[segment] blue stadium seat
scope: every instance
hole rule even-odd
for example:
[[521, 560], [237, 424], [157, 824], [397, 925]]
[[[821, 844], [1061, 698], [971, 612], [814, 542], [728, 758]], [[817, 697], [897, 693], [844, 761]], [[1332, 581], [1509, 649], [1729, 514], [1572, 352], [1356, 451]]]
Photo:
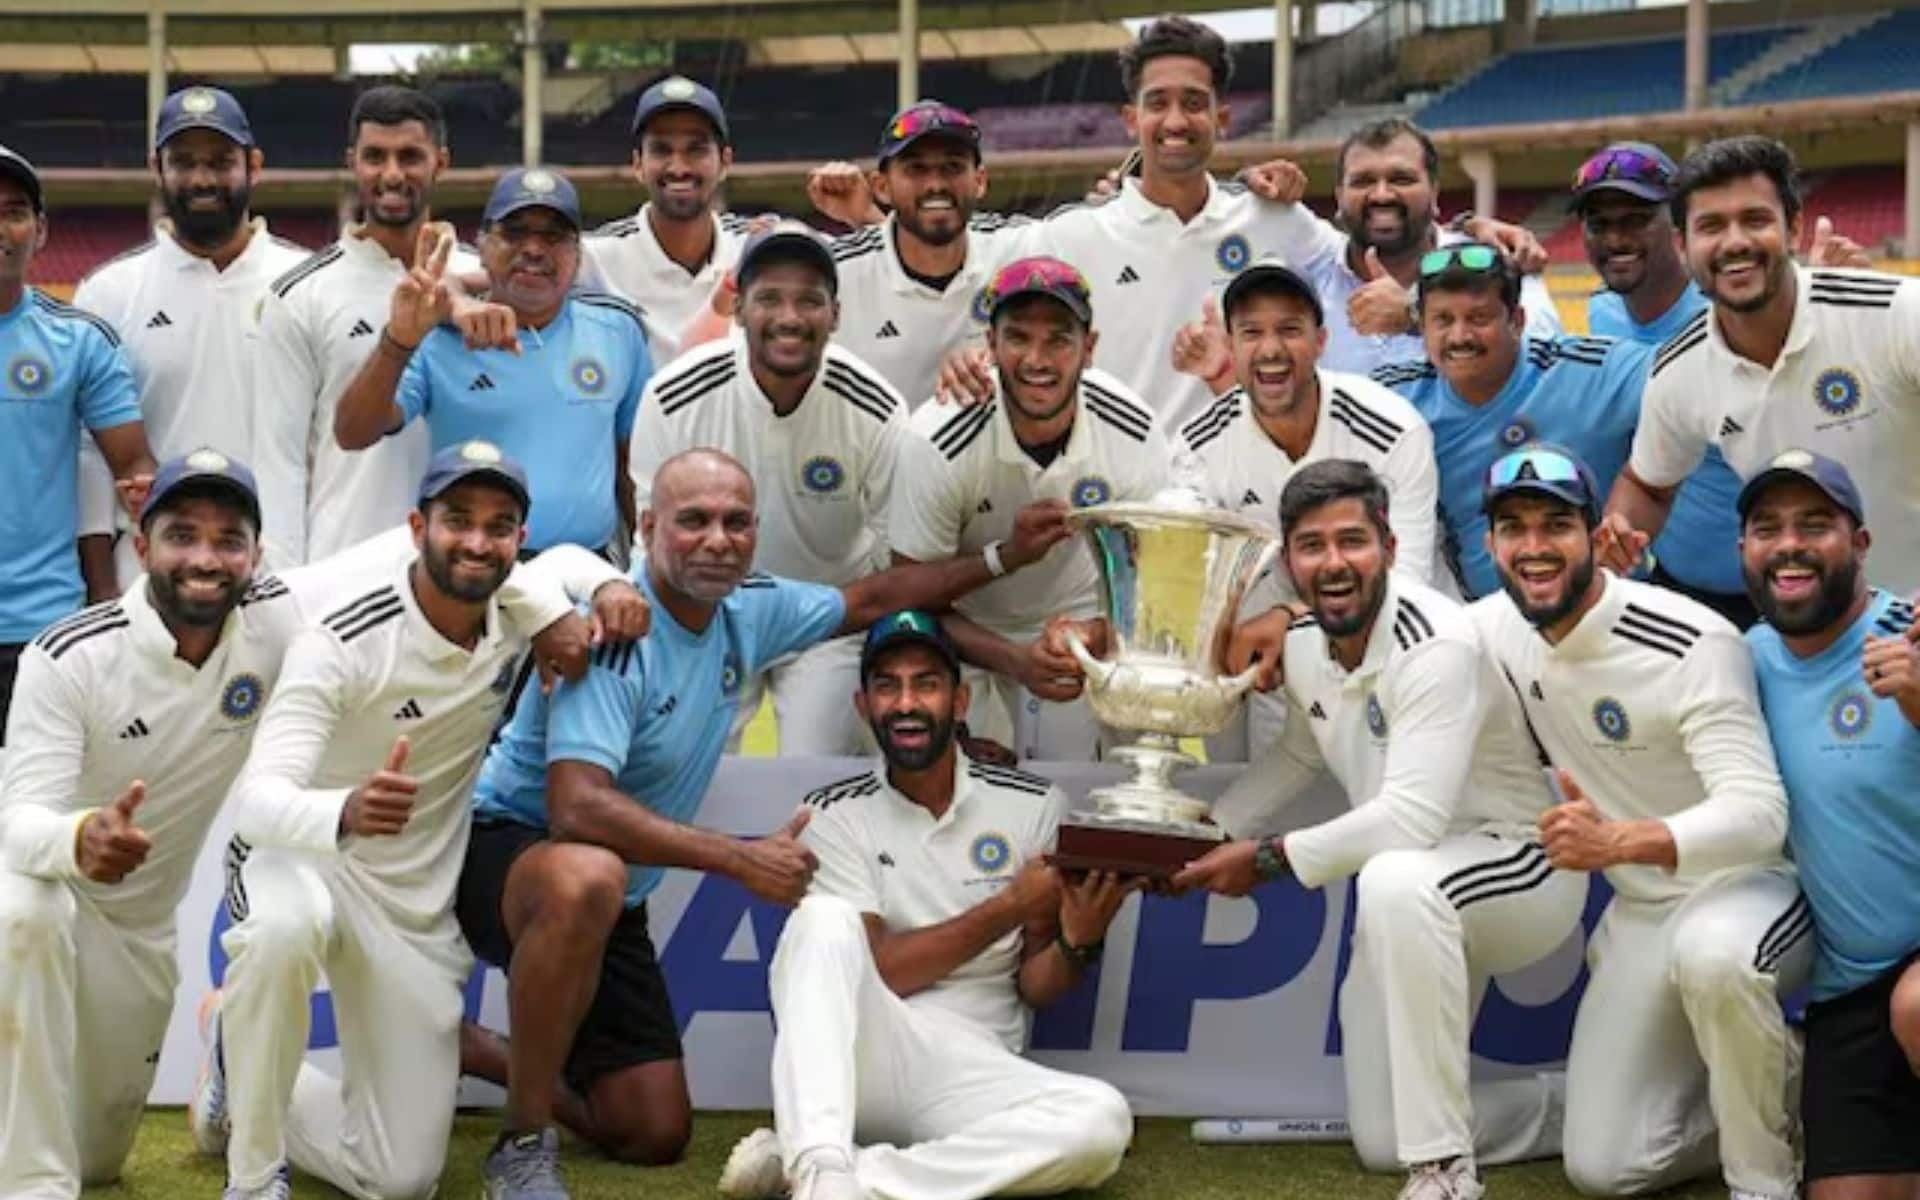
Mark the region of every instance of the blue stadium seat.
[[1739, 98], [1741, 103], [1764, 103], [1920, 88], [1920, 9], [1909, 8], [1896, 11], [1845, 38], [1811, 58], [1762, 81]]

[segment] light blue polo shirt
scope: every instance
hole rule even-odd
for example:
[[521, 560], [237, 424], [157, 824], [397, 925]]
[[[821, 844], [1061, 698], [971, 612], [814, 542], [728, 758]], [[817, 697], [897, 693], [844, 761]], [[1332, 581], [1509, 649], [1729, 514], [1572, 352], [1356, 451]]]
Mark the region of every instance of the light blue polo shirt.
[[15, 307], [0, 315], [0, 468], [5, 474], [4, 494], [0, 496], [0, 644], [26, 643], [46, 625], [78, 609], [85, 598], [76, 547], [78, 516], [78, 457], [82, 427], [97, 431], [141, 420], [137, 387], [117, 336], [105, 321], [28, 287]]
[[[597, 649], [588, 675], [577, 683], [562, 683], [549, 698], [530, 687], [488, 757], [475, 789], [475, 815], [547, 829], [546, 776], [548, 763], [573, 759], [606, 768], [624, 794], [671, 821], [689, 822], [696, 814], [730, 734], [744, 684], [782, 655], [805, 649], [837, 633], [846, 615], [840, 589], [755, 573], [723, 600], [708, 627], [696, 635], [677, 623], [655, 595], [643, 561], [633, 567], [632, 578], [654, 607], [651, 631], [638, 642]], [[637, 907], [659, 882], [663, 867], [629, 865], [628, 907]]]
[[623, 300], [593, 293], [575, 293], [545, 329], [520, 329], [521, 355], [502, 350], [468, 351], [456, 329], [446, 324], [429, 333], [403, 374], [395, 398], [406, 422], [425, 417], [434, 451], [472, 439], [490, 440], [526, 468], [532, 499], [527, 546], [534, 551], [565, 542], [598, 549], [612, 540], [618, 526], [616, 449], [628, 442], [642, 390], [654, 369], [639, 311]]

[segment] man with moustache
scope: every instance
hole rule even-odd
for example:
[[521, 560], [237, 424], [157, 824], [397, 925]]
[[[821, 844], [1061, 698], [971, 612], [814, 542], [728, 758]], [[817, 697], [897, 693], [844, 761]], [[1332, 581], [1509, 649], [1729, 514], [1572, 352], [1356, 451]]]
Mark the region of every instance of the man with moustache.
[[[527, 652], [527, 638], [507, 620], [498, 596], [524, 544], [530, 499], [524, 470], [490, 443], [471, 441], [436, 454], [418, 485], [418, 507], [408, 518], [417, 554], [295, 638], [234, 791], [239, 811], [227, 862], [229, 908], [235, 923], [222, 937], [229, 963], [207, 1064], [230, 1117], [227, 1200], [284, 1200], [289, 1162], [362, 1200], [431, 1196], [440, 1181], [458, 1074], [463, 985], [473, 964], [452, 911], [470, 823], [468, 794]], [[302, 1062], [309, 1031], [309, 997], [324, 970], [341, 1034], [343, 1074], [337, 1079]], [[614, 568], [596, 563], [595, 610], [631, 633], [645, 627], [648, 606]]]
[[[798, 838], [811, 810], [804, 808], [775, 835], [754, 840], [725, 836], [690, 824], [718, 765], [746, 680], [783, 655], [864, 627], [898, 604], [938, 605], [993, 578], [995, 557], [976, 553], [891, 569], [836, 587], [749, 573], [758, 537], [754, 484], [741, 464], [721, 451], [700, 447], [660, 464], [640, 530], [645, 554], [630, 571], [655, 613], [648, 639], [632, 648], [605, 648], [581, 684], [525, 696], [489, 757], [475, 792], [475, 824], [457, 900], [461, 926], [476, 955], [508, 970], [512, 1040], [469, 1068], [508, 1087], [504, 1127], [487, 1166], [497, 1196], [562, 1197], [555, 1119], [619, 1161], [659, 1165], [679, 1159], [690, 1135], [691, 1111], [677, 1026], [647, 927], [646, 899], [669, 865], [728, 875], [764, 899], [792, 905], [804, 894], [815, 860]], [[1066, 533], [1057, 513], [1024, 513], [996, 562], [1003, 567], [1035, 562]]]
[[[218, 88], [193, 86], [166, 96], [155, 124], [151, 162], [166, 216], [149, 241], [108, 261], [80, 281], [73, 305], [103, 318], [117, 333], [133, 371], [146, 433], [156, 456], [173, 458], [205, 445], [236, 459], [252, 455], [256, 413], [270, 404], [254, 391], [246, 337], [268, 284], [309, 256], [307, 249], [269, 234], [265, 220], [251, 215], [250, 200], [265, 165], [244, 111], [232, 95]], [[113, 538], [118, 528], [112, 473], [99, 455], [82, 447], [81, 532], [85, 536]], [[128, 580], [141, 570], [128, 539], [119, 541], [116, 575]]]
[[1796, 1194], [1798, 1174], [1787, 1088], [1798, 1049], [1779, 1004], [1805, 982], [1812, 957], [1811, 917], [1782, 849], [1788, 822], [1785, 794], [1758, 707], [1752, 654], [1731, 623], [1676, 592], [1597, 570], [1594, 531], [1600, 519], [1600, 493], [1588, 468], [1567, 451], [1535, 443], [1500, 457], [1485, 475], [1490, 546], [1504, 592], [1471, 606], [1482, 640], [1520, 702], [1561, 796], [1538, 824], [1548, 861], [1564, 871], [1603, 871], [1616, 894], [1587, 946], [1591, 977], [1576, 1016], [1567, 1066], [1564, 1159], [1568, 1179], [1584, 1194], [1617, 1195], [1655, 1191], [1720, 1168], [1733, 1200], [1786, 1200]]
[[[839, 587], [889, 565], [886, 523], [900, 441], [907, 435], [905, 403], [889, 383], [855, 354], [830, 342], [840, 318], [837, 266], [824, 241], [804, 225], [791, 221], [753, 235], [735, 268], [741, 296], [735, 319], [744, 335], [694, 348], [648, 382], [630, 442], [636, 504], [647, 507], [657, 466], [685, 450], [706, 445], [739, 459], [756, 483], [760, 526], [757, 566], [774, 575]], [[782, 754], [812, 756], [858, 755], [868, 750], [863, 726], [852, 717], [846, 698], [858, 689], [859, 642], [850, 636], [819, 643], [749, 679], [737, 712], [742, 724], [757, 711], [763, 688], [772, 692]]]
[[[407, 428], [360, 452], [345, 452], [332, 436], [337, 399], [378, 343], [392, 288], [415, 267], [435, 183], [450, 164], [445, 119], [433, 99], [411, 88], [381, 85], [357, 97], [350, 117], [346, 164], [354, 176], [361, 223], [347, 228], [339, 239], [272, 283], [261, 306], [252, 361], [255, 387], [262, 401], [255, 428], [253, 462], [259, 474], [268, 524], [263, 536], [268, 564], [286, 566], [319, 559], [405, 522], [430, 453], [425, 428]], [[448, 258], [451, 271], [472, 271], [479, 265], [470, 250], [457, 246]]]
[[[1686, 157], [1675, 179], [1670, 206], [1691, 274], [1713, 307], [1694, 316], [1655, 356], [1630, 460], [1609, 497], [1604, 547], [1610, 566], [1631, 560], [1663, 529], [1674, 503], [1674, 489], [1716, 445], [1736, 472], [1751, 478], [1782, 449], [1802, 448], [1826, 455], [1848, 467], [1870, 505], [1880, 512], [1912, 513], [1920, 506], [1920, 418], [1920, 281], [1876, 272], [1802, 268], [1790, 256], [1799, 236], [1801, 211], [1794, 158], [1783, 144], [1762, 136], [1743, 136], [1711, 142]], [[1920, 520], [1883, 525], [1878, 567], [1884, 584], [1907, 596], [1920, 589]]]
[[[1229, 284], [1223, 297], [1225, 338], [1196, 325], [1175, 341], [1178, 354], [1192, 338], [1193, 369], [1210, 374], [1228, 388], [1219, 401], [1181, 429], [1174, 448], [1194, 455], [1200, 469], [1193, 480], [1215, 504], [1278, 530], [1278, 497], [1291, 477], [1312, 462], [1339, 458], [1367, 463], [1388, 490], [1397, 568], [1422, 584], [1430, 584], [1439, 568], [1436, 535], [1437, 481], [1430, 429], [1402, 397], [1367, 378], [1324, 370], [1319, 365], [1328, 337], [1319, 298], [1309, 280], [1274, 260], [1250, 265]], [[1259, 692], [1248, 701], [1244, 728], [1232, 729], [1209, 742], [1209, 758], [1242, 760], [1256, 755], [1278, 731], [1286, 710], [1282, 698]], [[1251, 589], [1243, 610], [1260, 612], [1294, 596], [1284, 568], [1271, 571]]]
[[654, 370], [644, 323], [635, 306], [609, 295], [570, 291], [579, 265], [580, 200], [571, 181], [545, 167], [508, 171], [495, 185], [484, 211], [480, 253], [494, 300], [512, 309], [519, 331], [519, 349], [469, 349], [458, 329], [446, 324], [454, 303], [444, 274], [452, 246], [431, 227], [421, 227], [415, 267], [394, 286], [387, 319], [374, 348], [340, 396], [332, 432], [345, 450], [364, 450], [421, 418], [436, 450], [478, 438], [492, 441], [527, 469], [533, 499], [526, 546], [533, 551], [568, 542], [607, 553], [618, 532], [635, 524], [627, 448], [641, 392]]
[[1132, 1134], [1127, 1100], [1106, 1082], [1056, 1071], [1023, 1058], [1032, 1012], [1061, 998], [1099, 958], [1107, 927], [1133, 885], [1098, 871], [1067, 883], [1045, 860], [1066, 807], [1063, 793], [1039, 776], [974, 761], [956, 743], [969, 698], [957, 653], [932, 614], [908, 609], [882, 617], [866, 634], [853, 708], [870, 725], [883, 760], [876, 767], [808, 794], [804, 842], [819, 862], [808, 892], [784, 927], [769, 975], [777, 1034], [773, 1055], [774, 1129], [759, 1128], [736, 1145], [721, 1175], [719, 1191], [733, 1200], [857, 1200], [865, 1196], [973, 1197], [1046, 1194], [1098, 1186], [1117, 1170]]
[[[1365, 463], [1329, 458], [1304, 466], [1288, 480], [1279, 504], [1285, 568], [1306, 609], [1273, 647], [1292, 712], [1279, 739], [1238, 778], [1212, 810], [1232, 838], [1176, 873], [1171, 884], [1241, 896], [1262, 882], [1291, 875], [1310, 888], [1358, 875], [1354, 961], [1339, 994], [1349, 1118], [1356, 1150], [1368, 1170], [1407, 1170], [1401, 1200], [1478, 1200], [1478, 1165], [1552, 1155], [1561, 1143], [1554, 1082], [1542, 1077], [1469, 1085], [1469, 1036], [1489, 978], [1546, 957], [1575, 929], [1587, 894], [1585, 877], [1553, 869], [1532, 834], [1551, 801], [1513, 698], [1460, 605], [1396, 570], [1387, 486]], [[1326, 822], [1285, 832], [1284, 809], [1329, 768], [1345, 788], [1352, 810]]]
[[[1091, 365], [1101, 340], [1094, 330], [1089, 283], [1075, 268], [1057, 259], [1035, 256], [1002, 267], [983, 295], [998, 398], [983, 404], [931, 403], [916, 410], [902, 452], [888, 534], [895, 561], [924, 562], [979, 550], [1002, 576], [1000, 546], [1016, 527], [1016, 513], [1039, 500], [1077, 507], [1153, 497], [1167, 478], [1168, 448], [1151, 411], [1127, 385]], [[1082, 694], [1084, 684], [1072, 656], [1050, 651], [1039, 636], [1054, 615], [1089, 617], [1097, 610], [1099, 577], [1086, 547], [1077, 539], [1039, 567], [992, 583], [960, 599], [942, 619], [968, 668], [969, 689], [979, 702], [969, 722], [972, 733], [1042, 759], [1088, 761], [1099, 754], [1099, 728]]]
[[45, 244], [49, 229], [39, 175], [27, 159], [0, 145], [0, 362], [7, 363], [0, 387], [0, 449], [11, 484], [0, 506], [0, 765], [5, 757], [4, 725], [21, 656], [37, 632], [82, 606], [90, 579], [104, 569], [111, 584], [111, 562], [84, 564], [77, 553], [78, 522], [74, 503], [54, 499], [77, 495], [77, 464], [83, 428], [121, 480], [152, 477], [153, 464], [141, 421], [135, 384], [117, 335], [103, 320], [59, 302], [25, 282], [32, 260]]
[[1871, 544], [1863, 501], [1844, 466], [1806, 450], [1790, 449], [1776, 456], [1739, 494], [1743, 568], [1765, 623], [1749, 631], [1765, 715], [1789, 798], [1788, 843], [1811, 910], [1816, 941], [1800, 1110], [1805, 1128], [1805, 1177], [1809, 1200], [1910, 1200], [1920, 1189], [1920, 1017], [1920, 807], [1912, 786], [1920, 767], [1920, 672], [1907, 634], [1915, 619], [1911, 604], [1868, 583], [1864, 572]]
[[1504, 451], [1536, 439], [1551, 440], [1608, 469], [1625, 460], [1639, 409], [1650, 351], [1636, 343], [1578, 337], [1541, 340], [1527, 336], [1519, 276], [1497, 248], [1483, 243], [1461, 243], [1428, 252], [1421, 260], [1417, 298], [1426, 359], [1379, 369], [1371, 378], [1404, 396], [1431, 427], [1439, 480], [1439, 510], [1444, 529], [1443, 557], [1461, 596], [1470, 599], [1494, 593], [1500, 584], [1487, 548], [1481, 492], [1487, 466]]

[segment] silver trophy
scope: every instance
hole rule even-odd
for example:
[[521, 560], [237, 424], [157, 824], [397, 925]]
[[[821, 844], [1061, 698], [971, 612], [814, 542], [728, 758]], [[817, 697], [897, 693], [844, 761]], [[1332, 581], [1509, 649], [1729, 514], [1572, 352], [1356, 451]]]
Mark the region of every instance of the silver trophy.
[[1090, 706], [1106, 726], [1139, 732], [1138, 740], [1109, 752], [1135, 771], [1129, 780], [1091, 792], [1092, 811], [1075, 811], [1061, 824], [1055, 862], [1069, 870], [1103, 869], [1156, 877], [1167, 875], [1223, 839], [1220, 829], [1204, 822], [1210, 804], [1173, 786], [1173, 774], [1197, 761], [1179, 749], [1179, 738], [1212, 736], [1228, 725], [1257, 675], [1254, 668], [1234, 677], [1221, 674], [1222, 660], [1246, 591], [1271, 562], [1280, 545], [1270, 529], [1211, 505], [1192, 486], [1175, 486], [1146, 503], [1111, 503], [1073, 511], [1067, 521], [1085, 537], [1102, 578], [1102, 613], [1109, 627], [1108, 659], [1095, 658], [1078, 636], [1069, 636], [1070, 647], [1086, 672]]

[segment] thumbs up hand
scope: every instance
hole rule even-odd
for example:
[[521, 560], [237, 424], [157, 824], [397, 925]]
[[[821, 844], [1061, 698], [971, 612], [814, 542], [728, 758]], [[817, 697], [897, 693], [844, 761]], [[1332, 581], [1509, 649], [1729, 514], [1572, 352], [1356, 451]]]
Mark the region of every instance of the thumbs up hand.
[[1348, 314], [1350, 323], [1357, 332], [1369, 335], [1395, 335], [1408, 332], [1412, 326], [1409, 304], [1410, 291], [1387, 271], [1374, 247], [1367, 247], [1362, 260], [1360, 274], [1364, 282], [1348, 299]]
[[117, 883], [143, 864], [151, 848], [150, 838], [135, 823], [135, 814], [145, 798], [145, 783], [136, 779], [113, 803], [90, 814], [82, 823], [76, 854], [80, 871], [88, 880], [108, 884]]
[[403, 831], [409, 819], [419, 787], [418, 779], [403, 772], [411, 746], [404, 735], [397, 738], [384, 766], [349, 794], [340, 819], [341, 836], [395, 836]]
[[1873, 265], [1864, 248], [1846, 235], [1837, 233], [1830, 218], [1822, 214], [1816, 221], [1807, 259], [1809, 265], [1817, 267], [1832, 267], [1870, 269]]
[[[1205, 381], [1218, 395], [1232, 386], [1232, 360], [1226, 329], [1217, 303], [1211, 295], [1203, 301], [1201, 319], [1184, 324], [1176, 331], [1171, 348], [1172, 363], [1175, 369]], [[1216, 381], [1224, 382], [1226, 387], [1216, 386]]]
[[1620, 861], [1612, 835], [1612, 826], [1565, 769], [1555, 769], [1554, 776], [1564, 800], [1543, 813], [1538, 821], [1542, 845], [1552, 865], [1563, 870], [1592, 871], [1603, 869]]
[[814, 814], [812, 809], [802, 805], [783, 827], [768, 837], [738, 842], [734, 877], [756, 895], [773, 902], [791, 906], [803, 899], [817, 865], [817, 859], [799, 838]]

